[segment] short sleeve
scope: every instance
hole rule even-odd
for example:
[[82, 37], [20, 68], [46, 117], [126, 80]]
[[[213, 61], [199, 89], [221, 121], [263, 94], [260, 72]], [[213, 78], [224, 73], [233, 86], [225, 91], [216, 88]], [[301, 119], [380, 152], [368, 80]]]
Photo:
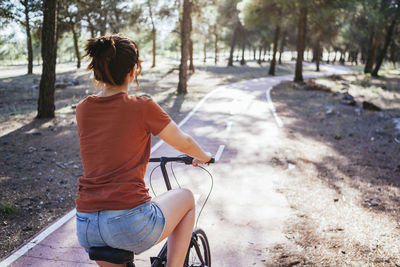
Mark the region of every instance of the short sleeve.
[[155, 102], [150, 98], [145, 97], [144, 105], [143, 110], [143, 120], [146, 127], [148, 131], [152, 134], [156, 136], [157, 135], [171, 122], [171, 119], [167, 113]]

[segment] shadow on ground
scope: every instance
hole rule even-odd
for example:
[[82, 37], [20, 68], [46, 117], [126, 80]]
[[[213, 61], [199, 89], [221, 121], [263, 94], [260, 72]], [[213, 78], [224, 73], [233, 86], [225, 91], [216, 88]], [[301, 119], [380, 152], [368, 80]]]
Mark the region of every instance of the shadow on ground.
[[5, 135], [0, 138], [0, 185], [0, 197], [2, 207], [6, 206], [10, 208], [7, 212], [2, 208], [0, 214], [0, 219], [3, 223], [0, 229], [2, 251], [0, 257], [5, 256], [35, 233], [74, 207], [75, 194], [77, 187], [77, 178], [81, 175], [82, 171], [79, 155], [79, 145], [73, 119], [61, 116], [52, 120], [35, 119], [24, 126]]
[[[392, 118], [400, 118], [399, 96], [385, 100], [390, 108], [385, 108], [380, 112], [366, 110], [362, 108], [361, 102], [370, 98], [356, 98], [357, 106], [346, 106], [339, 101], [344, 95], [334, 88], [329, 92], [309, 90], [284, 82], [272, 91], [272, 98], [276, 105], [278, 113], [283, 118], [287, 143], [280, 153], [281, 161], [293, 164], [297, 167], [294, 171], [292, 180], [281, 185], [282, 190], [289, 199], [298, 218], [288, 222], [288, 238], [301, 248], [306, 259], [314, 264], [331, 265], [353, 264], [362, 265], [372, 263], [378, 266], [399, 264], [398, 254], [393, 252], [399, 249], [395, 241], [399, 236], [398, 217], [400, 213], [399, 199], [400, 195], [400, 144], [394, 139], [398, 136]], [[398, 78], [388, 78], [387, 83], [396, 84], [400, 82]], [[285, 251], [284, 255], [293, 258], [290, 251]], [[399, 94], [397, 90], [386, 88], [395, 94]], [[298, 265], [306, 266], [302, 259]], [[376, 79], [367, 85], [376, 83]], [[375, 101], [381, 95], [375, 95]], [[320, 262], [322, 256], [324, 261]]]

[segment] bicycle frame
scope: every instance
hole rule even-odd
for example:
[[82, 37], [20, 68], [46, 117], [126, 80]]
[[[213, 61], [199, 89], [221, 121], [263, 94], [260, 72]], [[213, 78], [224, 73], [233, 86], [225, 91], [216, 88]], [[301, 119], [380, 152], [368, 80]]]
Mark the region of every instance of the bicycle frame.
[[[122, 250], [109, 247], [91, 247], [89, 253], [89, 258], [93, 260], [97, 260], [120, 263], [111, 257], [110, 258], [110, 253], [122, 253], [120, 257], [124, 257], [123, 262], [126, 263], [126, 266], [135, 266], [133, 262], [133, 252], [127, 251]], [[148, 162], [159, 162], [164, 180], [168, 191], [172, 189], [172, 188], [166, 167], [166, 163], [174, 161], [184, 163], [188, 165], [192, 164], [193, 158], [186, 156], [184, 157], [171, 157], [151, 158]], [[205, 265], [205, 260], [202, 255], [201, 251], [199, 249], [197, 244], [198, 234], [199, 234], [203, 237], [201, 239], [204, 246], [204, 241], [205, 239], [207, 250], [209, 252], [209, 247], [207, 239], [205, 234], [203, 230], [197, 228], [192, 234], [189, 250], [187, 255], [188, 257], [190, 249], [194, 246], [197, 254], [199, 257], [202, 265]], [[165, 267], [167, 259], [167, 243], [166, 241], [158, 255], [150, 258], [151, 262], [151, 267]], [[210, 263], [209, 253], [207, 252], [206, 257]], [[216, 159], [211, 159], [209, 163], [214, 163]], [[132, 262], [127, 262], [125, 258], [126, 258]], [[187, 265], [185, 262], [185, 266]]]
[[[189, 157], [162, 157], [158, 158], [151, 158], [150, 157], [149, 162], [159, 162], [164, 181], [168, 191], [172, 189], [171, 183], [170, 182], [168, 173], [166, 168], [166, 164], [169, 162], [182, 162], [188, 165], [193, 163], [192, 162], [193, 158]], [[152, 257], [150, 258], [151, 262], [151, 267], [164, 267], [166, 263], [167, 243], [166, 241], [163, 247], [159, 253], [157, 257]], [[193, 233], [191, 238], [192, 238], [190, 244], [191, 246], [193, 242], [196, 242], [195, 238], [195, 234]], [[198, 247], [194, 247], [197, 251], [201, 258], [201, 262], [204, 263], [204, 259], [201, 257], [201, 253], [202, 252], [198, 251]], [[209, 163], [213, 163], [215, 162], [215, 158], [212, 158]]]
[[[170, 158], [162, 157], [160, 158], [152, 158], [148, 161], [151, 162], [160, 162], [160, 166], [164, 181], [168, 191], [172, 189], [168, 174], [166, 167], [167, 162], [175, 161], [180, 158]], [[165, 242], [165, 243], [161, 250], [157, 256], [158, 257], [152, 257], [150, 258], [151, 262], [151, 267], [160, 267], [165, 266], [165, 265], [164, 259], [166, 259], [167, 247], [167, 242]]]
[[162, 248], [157, 257], [150, 257], [151, 267], [164, 267], [166, 263], [166, 261], [163, 261], [166, 259], [167, 247], [167, 243], [166, 241]]
[[169, 162], [170, 161], [166, 159], [168, 158], [162, 157], [160, 159], [160, 166], [165, 183], [168, 191], [172, 189], [169, 178], [168, 173], [166, 167], [167, 162]]

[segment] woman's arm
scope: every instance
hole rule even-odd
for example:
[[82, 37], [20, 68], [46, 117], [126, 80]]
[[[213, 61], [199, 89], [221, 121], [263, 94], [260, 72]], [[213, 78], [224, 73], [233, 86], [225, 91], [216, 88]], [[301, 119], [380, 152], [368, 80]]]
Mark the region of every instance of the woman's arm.
[[179, 129], [175, 122], [172, 121], [157, 135], [165, 142], [181, 152], [186, 154], [196, 159], [197, 160], [194, 164], [198, 163], [203, 164], [207, 162], [211, 159], [211, 153], [205, 152], [193, 138]]

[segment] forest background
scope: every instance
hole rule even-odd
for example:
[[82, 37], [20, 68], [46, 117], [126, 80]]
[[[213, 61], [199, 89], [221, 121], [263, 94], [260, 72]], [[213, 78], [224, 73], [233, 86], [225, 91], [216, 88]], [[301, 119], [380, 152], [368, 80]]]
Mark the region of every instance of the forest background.
[[[172, 0], [108, 1], [58, 0], [1, 0], [0, 8], [0, 245], [3, 249], [0, 257], [4, 257], [73, 207], [78, 178], [83, 172], [79, 156], [79, 143], [76, 134], [75, 108], [77, 101], [95, 92], [90, 74], [85, 71], [84, 45], [88, 38], [121, 32], [138, 42], [145, 67], [140, 78], [140, 93], [149, 94], [177, 121], [182, 120], [206, 94], [218, 86], [246, 79], [293, 73], [293, 82], [281, 84], [273, 89], [271, 94], [278, 112], [285, 124], [283, 145], [272, 159], [265, 159], [265, 165], [271, 165], [283, 175], [292, 174], [275, 186], [287, 198], [294, 213], [285, 227], [285, 235], [295, 248], [282, 244], [262, 253], [262, 258], [273, 261], [271, 266], [318, 265], [400, 266], [398, 239], [400, 235], [399, 215], [400, 181], [399, 149], [400, 137], [400, 100], [400, 0]], [[344, 66], [353, 70], [351, 74], [311, 80], [303, 78], [303, 73], [312, 74]]]
[[[3, 0], [0, 5], [0, 18], [2, 25], [2, 34], [0, 38], [0, 61], [3, 65], [27, 62], [27, 74], [32, 73], [33, 63], [40, 64], [42, 59], [43, 42], [53, 42], [48, 45], [56, 47], [56, 62], [76, 61], [77, 68], [80, 68], [84, 44], [88, 38], [121, 32], [137, 41], [143, 50], [143, 55], [152, 55], [152, 67], [156, 66], [156, 56], [189, 59], [189, 70], [194, 71], [193, 56], [201, 57], [205, 63], [208, 58], [216, 63], [221, 60], [228, 60], [228, 66], [232, 66], [235, 52], [240, 64], [245, 65], [245, 57], [261, 62], [267, 59], [272, 62], [268, 73], [274, 75], [277, 60], [280, 64], [285, 51], [296, 51], [290, 54], [290, 59], [297, 59], [295, 81], [301, 81], [301, 63], [304, 51], [312, 52], [312, 59], [318, 72], [321, 59], [327, 63], [339, 61], [343, 64], [347, 61], [357, 64], [361, 63], [365, 65], [364, 72], [377, 76], [385, 58], [394, 64], [400, 59], [399, 8], [399, 0], [354, 0], [350, 1], [338, 0], [279, 1], [275, 0], [220, 0], [167, 1], [157, 0], [125, 1], [120, 0], [104, 1], [58, 1], [52, 10], [46, 7], [46, 1], [31, 0], [9, 1]], [[43, 30], [47, 31], [43, 21], [46, 12], [54, 14], [55, 39], [47, 41], [41, 38]], [[178, 92], [187, 93], [186, 85], [182, 85]]]

